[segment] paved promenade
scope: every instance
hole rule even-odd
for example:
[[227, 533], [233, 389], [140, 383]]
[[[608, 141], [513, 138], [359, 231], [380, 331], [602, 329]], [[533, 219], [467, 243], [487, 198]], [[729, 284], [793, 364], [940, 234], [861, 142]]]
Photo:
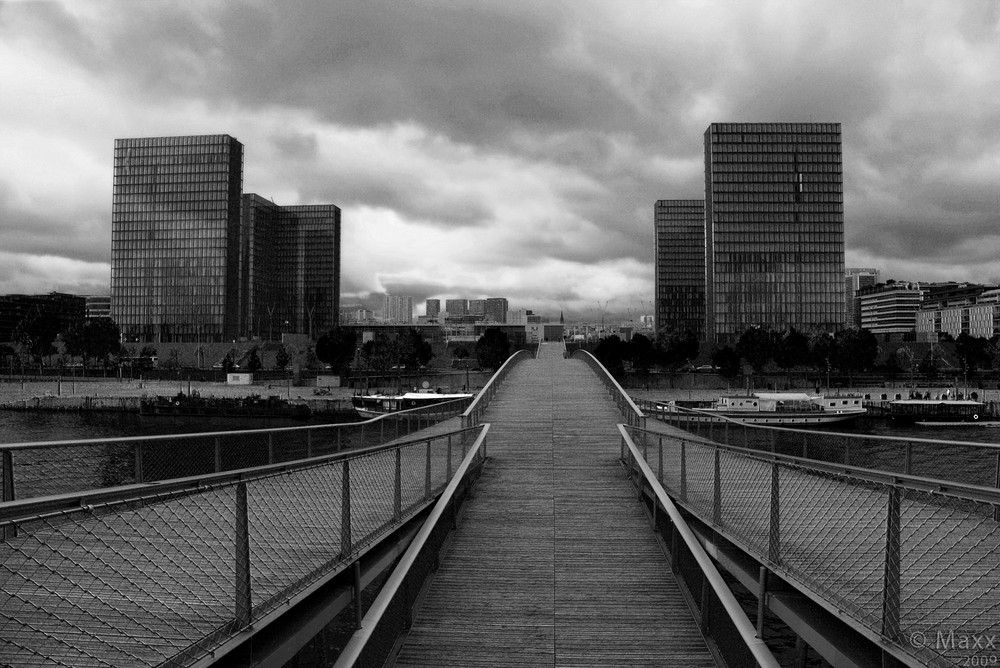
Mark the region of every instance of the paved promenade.
[[622, 419], [600, 382], [585, 362], [563, 358], [563, 346], [549, 343], [540, 348], [539, 359], [518, 364], [491, 405], [484, 420], [493, 424], [487, 441], [489, 462], [413, 626], [396, 665], [530, 666], [601, 665], [712, 666], [716, 665], [682, 597], [631, 488], [617, 461], [619, 437], [615, 425]]

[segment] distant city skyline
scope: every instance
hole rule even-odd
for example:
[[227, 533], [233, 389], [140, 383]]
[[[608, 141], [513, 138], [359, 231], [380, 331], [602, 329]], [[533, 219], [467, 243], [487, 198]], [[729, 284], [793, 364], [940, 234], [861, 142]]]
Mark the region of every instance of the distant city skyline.
[[847, 266], [876, 267], [887, 280], [1000, 282], [1000, 102], [995, 93], [1000, 61], [1000, 4], [989, 2], [819, 0], [813, 3], [623, 2], [434, 4], [297, 2], [292, 8], [253, 0], [244, 3], [146, 2], [117, 13], [95, 0], [0, 3], [0, 120], [5, 134], [0, 173], [0, 294], [108, 293], [110, 273], [113, 138], [229, 133], [248, 147], [243, 189], [286, 206], [337, 203], [342, 209], [342, 299], [377, 307], [384, 294], [409, 294], [421, 307], [429, 297], [505, 295], [515, 305], [574, 321], [652, 312], [654, 245], [648, 207], [659, 198], [696, 196], [704, 177], [700, 136], [711, 122], [841, 122], [844, 169], [844, 236]]

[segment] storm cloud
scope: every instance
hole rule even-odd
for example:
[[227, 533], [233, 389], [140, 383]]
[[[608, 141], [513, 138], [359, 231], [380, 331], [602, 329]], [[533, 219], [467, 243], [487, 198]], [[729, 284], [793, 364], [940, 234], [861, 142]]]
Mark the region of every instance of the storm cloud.
[[840, 121], [844, 140], [846, 254], [848, 266], [872, 266], [899, 280], [998, 280], [1000, 268], [1000, 4], [986, 0], [959, 3], [761, 0], [752, 2], [526, 1], [201, 1], [45, 0], [0, 3], [0, 121], [5, 133], [0, 167], [0, 292], [106, 291], [110, 257], [111, 169], [115, 137], [229, 133], [246, 145], [244, 189], [285, 204], [334, 203], [343, 208], [343, 299], [376, 305], [384, 291], [416, 298], [507, 296], [513, 306], [588, 318], [598, 301], [617, 314], [646, 311], [653, 295], [652, 210], [656, 199], [703, 197], [702, 134], [712, 121]]

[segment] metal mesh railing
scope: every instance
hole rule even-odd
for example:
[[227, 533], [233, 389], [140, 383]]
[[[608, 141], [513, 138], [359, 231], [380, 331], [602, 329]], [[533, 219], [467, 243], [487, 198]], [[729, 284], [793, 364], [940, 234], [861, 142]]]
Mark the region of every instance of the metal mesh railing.
[[646, 418], [643, 412], [605, 367], [588, 351], [578, 349], [569, 354], [573, 357], [583, 359], [593, 370], [606, 387], [611, 398], [614, 402], [629, 426], [644, 427]]
[[709, 416], [697, 410], [665, 406], [659, 403], [640, 400], [638, 404], [646, 415], [709, 440], [734, 446], [877, 470], [942, 479], [985, 486], [1000, 487], [1000, 445], [993, 443], [981, 443], [924, 439], [790, 428], [747, 423], [718, 416]]
[[[703, 633], [714, 640], [717, 650], [722, 656], [726, 665], [732, 668], [763, 666], [776, 668], [778, 663], [756, 631], [706, 552], [673, 502], [668, 496], [656, 471], [662, 469], [660, 457], [651, 465], [633, 441], [626, 426], [618, 425], [622, 435], [622, 458], [638, 490], [639, 500], [647, 505], [651, 515], [654, 530], [658, 531], [668, 546], [672, 569], [686, 589]], [[648, 499], [645, 493], [646, 488], [650, 491]]]
[[637, 429], [628, 430], [664, 488], [684, 506], [801, 589], [845, 612], [868, 637], [886, 639], [899, 651], [933, 666], [971, 665], [991, 653], [969, 646], [970, 639], [1000, 636], [1000, 562], [995, 551], [1000, 540], [1000, 524], [994, 519], [1000, 506], [1000, 490], [872, 470], [732, 447], [694, 437], [690, 439]]
[[435, 507], [386, 582], [368, 613], [338, 659], [335, 667], [366, 666], [381, 666], [385, 664], [398, 640], [412, 624], [414, 608], [427, 577], [439, 567], [439, 556], [449, 532], [456, 525], [458, 513], [481, 470], [485, 457], [485, 438], [489, 425], [484, 430], [458, 469], [455, 477], [438, 500]]
[[33, 666], [147, 666], [169, 661], [178, 665], [191, 664], [237, 632], [266, 617], [312, 585], [347, 567], [355, 554], [423, 508], [445, 487], [480, 429], [467, 429], [429, 438], [239, 472], [217, 474], [133, 488], [121, 488], [0, 504], [0, 526], [6, 539], [0, 543], [0, 665]]
[[364, 422], [194, 434], [44, 442], [0, 445], [0, 484], [3, 501], [7, 501], [221, 472], [307, 458], [377, 445], [406, 436], [444, 420], [460, 415], [471, 403], [471, 399], [461, 399], [444, 403], [380, 416]]

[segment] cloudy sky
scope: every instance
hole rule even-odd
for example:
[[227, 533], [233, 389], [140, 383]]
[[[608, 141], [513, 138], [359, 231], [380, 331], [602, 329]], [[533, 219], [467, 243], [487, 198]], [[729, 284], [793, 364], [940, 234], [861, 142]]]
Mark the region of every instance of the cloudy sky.
[[246, 0], [0, 0], [0, 292], [108, 293], [113, 144], [116, 137], [227, 133], [245, 145], [244, 189], [285, 204], [335, 203], [343, 209], [343, 300], [376, 304], [383, 292], [412, 295], [422, 313], [424, 298], [506, 296], [513, 306], [570, 317], [648, 312], [653, 292], [653, 206], [656, 199], [704, 197], [702, 134], [710, 122], [829, 121], [843, 124], [847, 266], [879, 267], [885, 279], [1000, 281], [1000, 1], [737, 0]]

